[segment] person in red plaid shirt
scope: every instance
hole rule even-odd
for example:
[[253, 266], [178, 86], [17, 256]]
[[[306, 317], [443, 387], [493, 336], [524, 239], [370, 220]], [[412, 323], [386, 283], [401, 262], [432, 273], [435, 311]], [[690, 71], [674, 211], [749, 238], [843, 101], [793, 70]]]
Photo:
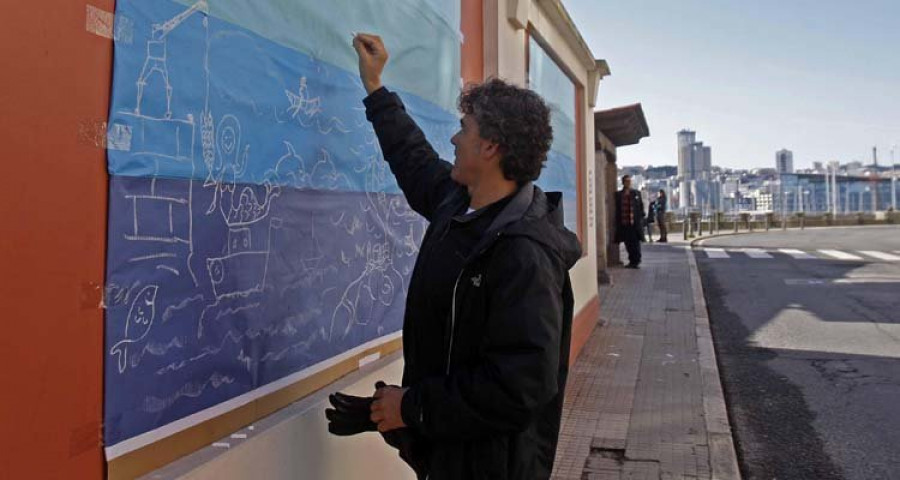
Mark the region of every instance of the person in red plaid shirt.
[[614, 239], [615, 243], [625, 243], [629, 261], [625, 268], [638, 268], [641, 261], [641, 249], [640, 242], [643, 241], [644, 209], [641, 193], [631, 188], [631, 179], [630, 175], [624, 175], [622, 179], [623, 189], [615, 193], [615, 230]]

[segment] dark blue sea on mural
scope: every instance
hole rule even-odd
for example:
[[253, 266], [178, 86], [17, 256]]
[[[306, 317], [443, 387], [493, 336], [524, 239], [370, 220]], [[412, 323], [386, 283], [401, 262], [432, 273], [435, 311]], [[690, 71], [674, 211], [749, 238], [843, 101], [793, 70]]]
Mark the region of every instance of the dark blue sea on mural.
[[111, 186], [107, 296], [107, 441], [113, 443], [175, 420], [261, 386], [386, 334], [400, 330], [407, 284], [425, 225], [399, 195], [365, 192], [331, 192], [242, 184], [206, 186], [200, 181], [112, 176]]

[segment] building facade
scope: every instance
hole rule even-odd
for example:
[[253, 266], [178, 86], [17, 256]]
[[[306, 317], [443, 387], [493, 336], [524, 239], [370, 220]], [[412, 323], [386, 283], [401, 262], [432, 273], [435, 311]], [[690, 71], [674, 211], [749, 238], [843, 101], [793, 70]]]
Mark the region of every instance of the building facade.
[[822, 214], [836, 210], [838, 214], [869, 213], [887, 210], [891, 205], [891, 179], [884, 177], [849, 176], [836, 176], [837, 192], [832, 192], [831, 185], [827, 185], [829, 177], [824, 174], [782, 174], [778, 193], [773, 199], [774, 211], [778, 213], [791, 214], [801, 212], [809, 214]]
[[677, 194], [674, 198], [673, 208], [677, 208], [686, 211], [690, 209], [700, 210], [714, 207], [718, 202], [718, 189], [714, 184], [712, 177], [712, 170], [711, 147], [696, 139], [696, 132], [687, 129], [677, 132], [678, 150], [678, 165]]
[[686, 180], [694, 180], [702, 178], [710, 173], [712, 168], [711, 155], [711, 148], [696, 140], [696, 132], [688, 130], [682, 130], [677, 133], [678, 143], [678, 175]]
[[783, 149], [776, 152], [776, 169], [779, 174], [787, 174], [794, 173], [793, 158], [793, 153], [789, 150]]

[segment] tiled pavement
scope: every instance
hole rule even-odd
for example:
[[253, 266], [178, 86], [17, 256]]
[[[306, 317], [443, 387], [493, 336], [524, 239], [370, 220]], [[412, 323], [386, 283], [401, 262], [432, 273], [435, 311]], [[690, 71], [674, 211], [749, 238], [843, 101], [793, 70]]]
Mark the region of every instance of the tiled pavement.
[[601, 319], [570, 373], [553, 479], [619, 480], [716, 479], [739, 479], [738, 473], [708, 325], [708, 319], [694, 259], [685, 245], [657, 245], [644, 245], [644, 259], [640, 270], [612, 269], [612, 285], [601, 287]]

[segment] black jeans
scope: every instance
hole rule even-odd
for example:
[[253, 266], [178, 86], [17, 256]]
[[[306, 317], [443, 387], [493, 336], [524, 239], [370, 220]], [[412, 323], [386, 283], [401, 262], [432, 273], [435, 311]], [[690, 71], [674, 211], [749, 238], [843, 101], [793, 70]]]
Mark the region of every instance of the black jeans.
[[629, 260], [629, 264], [634, 265], [640, 264], [641, 260], [641, 252], [640, 239], [641, 233], [638, 227], [634, 225], [622, 226], [622, 238], [625, 244]]
[[660, 241], [667, 241], [667, 227], [665, 221], [665, 213], [657, 213], [657, 222], [660, 233]]

